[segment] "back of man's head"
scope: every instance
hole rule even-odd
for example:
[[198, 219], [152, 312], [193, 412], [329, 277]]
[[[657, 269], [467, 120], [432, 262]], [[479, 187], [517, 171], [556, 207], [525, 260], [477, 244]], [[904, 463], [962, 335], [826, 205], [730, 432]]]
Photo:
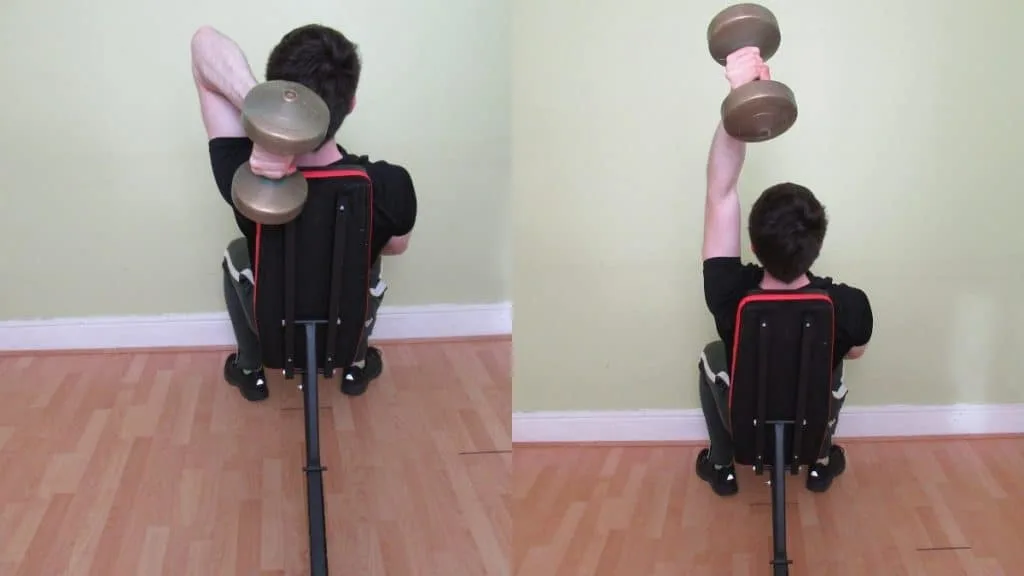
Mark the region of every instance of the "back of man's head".
[[352, 109], [361, 71], [361, 62], [356, 45], [335, 29], [319, 25], [312, 24], [297, 28], [286, 34], [272, 51], [268, 59], [265, 76], [267, 80], [283, 80], [297, 82], [313, 90], [324, 100], [330, 110], [330, 123], [325, 142], [332, 141], [343, 122]]
[[786, 283], [792, 282], [807, 273], [820, 254], [827, 229], [828, 221], [825, 209], [808, 188], [789, 182], [775, 185], [765, 190], [753, 205], [748, 220], [748, 230], [753, 251], [767, 273], [777, 280]]

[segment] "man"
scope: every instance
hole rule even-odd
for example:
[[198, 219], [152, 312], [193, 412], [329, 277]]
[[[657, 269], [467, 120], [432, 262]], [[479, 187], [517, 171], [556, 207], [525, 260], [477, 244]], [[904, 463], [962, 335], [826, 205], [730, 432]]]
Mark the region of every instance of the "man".
[[[725, 424], [728, 407], [728, 379], [724, 378], [731, 360], [725, 344], [733, 341], [738, 306], [742, 298], [751, 290], [826, 290], [834, 302], [836, 325], [835, 360], [836, 375], [833, 387], [836, 408], [831, 416], [829, 435], [826, 451], [808, 473], [806, 488], [819, 493], [827, 490], [835, 477], [845, 471], [845, 456], [842, 448], [831, 443], [840, 407], [846, 395], [841, 373], [843, 359], [861, 358], [872, 334], [873, 316], [867, 296], [859, 289], [811, 274], [809, 270], [820, 254], [828, 223], [825, 209], [808, 188], [792, 183], [777, 184], [764, 191], [751, 209], [748, 224], [751, 247], [761, 265], [743, 264], [740, 258], [741, 236], [741, 210], [737, 186], [745, 155], [745, 143], [730, 137], [719, 124], [712, 143], [708, 160], [703, 261], [705, 298], [721, 340], [708, 345], [700, 357], [700, 399], [710, 438], [710, 447], [699, 452], [696, 465], [697, 475], [710, 484], [715, 493], [724, 496], [738, 492], [734, 465], [731, 433]], [[770, 79], [769, 71], [756, 48], [744, 48], [729, 56], [726, 66], [726, 75], [732, 89], [758, 79]]]
[[[400, 255], [407, 249], [418, 206], [411, 176], [401, 166], [354, 156], [335, 143], [335, 135], [354, 107], [362, 64], [355, 45], [340, 32], [320, 25], [307, 25], [288, 32], [271, 52], [266, 67], [266, 79], [295, 81], [315, 91], [330, 108], [330, 124], [325, 143], [314, 152], [296, 157], [276, 157], [247, 138], [239, 115], [245, 96], [258, 83], [241, 49], [231, 40], [209, 26], [200, 28], [191, 40], [192, 69], [208, 139], [213, 175], [223, 199], [231, 206], [231, 182], [237, 168], [249, 160], [253, 173], [270, 178], [280, 178], [302, 168], [316, 168], [344, 164], [359, 164], [366, 168], [374, 188], [372, 262], [369, 315], [364, 338], [368, 337], [386, 286], [380, 279], [380, 255]], [[243, 237], [231, 242], [224, 257], [224, 293], [238, 348], [224, 363], [225, 380], [239, 389], [243, 397], [250, 401], [266, 400], [268, 393], [253, 316], [250, 253], [255, 245], [255, 224], [234, 210], [235, 219]], [[341, 380], [341, 391], [348, 395], [361, 395], [384, 368], [380, 352], [363, 341], [353, 365], [347, 368]]]

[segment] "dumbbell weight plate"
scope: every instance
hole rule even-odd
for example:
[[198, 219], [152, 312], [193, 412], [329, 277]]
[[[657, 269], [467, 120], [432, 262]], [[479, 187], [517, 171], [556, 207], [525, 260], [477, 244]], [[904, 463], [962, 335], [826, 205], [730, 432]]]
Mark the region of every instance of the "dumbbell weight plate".
[[780, 136], [791, 128], [796, 121], [798, 112], [794, 94], [785, 84], [770, 80], [757, 80], [743, 85], [730, 92], [723, 102], [721, 111], [723, 126], [726, 132], [736, 139], [749, 143], [762, 142]]
[[313, 151], [324, 140], [330, 121], [330, 111], [324, 101], [313, 91], [301, 84], [289, 81], [275, 80], [256, 85], [246, 96], [243, 103], [242, 118], [245, 131], [249, 138], [273, 154], [284, 156], [295, 156]]
[[763, 60], [768, 61], [777, 51], [781, 43], [781, 33], [777, 19], [770, 10], [757, 4], [743, 3], [728, 7], [716, 15], [708, 26], [707, 35], [709, 49], [713, 58], [721, 65], [725, 65], [728, 56], [739, 49], [747, 47], [758, 47]]
[[301, 173], [297, 172], [279, 180], [272, 180], [254, 175], [248, 162], [240, 166], [234, 175], [231, 188], [233, 204], [239, 212], [251, 221], [267, 225], [280, 225], [294, 220], [301, 212], [307, 199], [308, 191], [307, 181]]

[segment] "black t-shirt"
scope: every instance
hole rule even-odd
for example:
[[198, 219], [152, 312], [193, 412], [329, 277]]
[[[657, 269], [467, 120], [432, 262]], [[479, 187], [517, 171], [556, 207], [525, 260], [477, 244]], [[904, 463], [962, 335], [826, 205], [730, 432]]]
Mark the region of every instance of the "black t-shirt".
[[[323, 169], [339, 165], [359, 165], [366, 169], [373, 187], [373, 232], [372, 257], [375, 261], [383, 248], [392, 237], [402, 236], [412, 231], [417, 215], [417, 200], [414, 186], [408, 171], [401, 166], [381, 161], [370, 162], [367, 157], [350, 155], [339, 145], [342, 160]], [[245, 137], [223, 137], [210, 140], [209, 149], [213, 174], [222, 197], [234, 209], [231, 197], [231, 184], [235, 171], [248, 160], [252, 152], [252, 141]], [[252, 247], [254, 241], [256, 225], [235, 210], [235, 216], [239, 229]]]
[[[736, 315], [740, 302], [749, 292], [758, 289], [764, 275], [764, 269], [754, 264], [743, 264], [739, 257], [718, 257], [705, 260], [703, 265], [705, 301], [714, 318], [718, 334], [730, 351], [734, 337]], [[873, 317], [869, 299], [862, 290], [842, 283], [835, 283], [830, 277], [817, 277], [809, 273], [810, 284], [803, 289], [826, 290], [833, 302], [836, 324], [834, 354], [834, 362], [837, 366], [852, 348], [867, 344], [873, 333]]]

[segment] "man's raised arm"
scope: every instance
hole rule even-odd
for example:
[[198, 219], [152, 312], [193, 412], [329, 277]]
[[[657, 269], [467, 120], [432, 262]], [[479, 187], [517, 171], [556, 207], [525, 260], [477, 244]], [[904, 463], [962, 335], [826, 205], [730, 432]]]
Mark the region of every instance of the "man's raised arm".
[[[738, 181], [745, 160], [746, 144], [730, 136], [720, 122], [717, 128], [710, 149], [707, 168], [707, 194], [705, 208], [704, 238], [702, 256], [704, 260], [717, 257], [740, 257], [741, 229], [741, 211], [738, 193]], [[729, 56], [726, 63], [726, 75], [732, 89], [757, 79], [769, 79], [769, 73], [756, 48], [744, 48]]]
[[740, 253], [741, 221], [740, 202], [738, 194], [737, 185], [745, 156], [745, 143], [738, 141], [727, 134], [720, 123], [712, 141], [707, 168], [707, 194], [705, 206], [704, 240], [702, 255], [703, 259], [719, 257], [738, 257]]
[[245, 136], [240, 113], [245, 96], [257, 83], [243, 52], [234, 41], [211, 27], [202, 27], [193, 36], [191, 44], [192, 70], [198, 92], [203, 121], [209, 138]]

